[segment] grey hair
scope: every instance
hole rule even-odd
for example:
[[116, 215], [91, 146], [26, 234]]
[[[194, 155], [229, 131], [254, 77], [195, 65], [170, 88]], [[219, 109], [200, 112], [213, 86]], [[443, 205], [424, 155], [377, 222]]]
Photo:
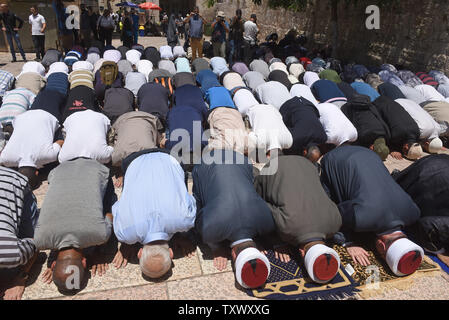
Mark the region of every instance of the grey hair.
[[[171, 259], [169, 250], [169, 246], [167, 244], [161, 245], [150, 245], [148, 244], [143, 246], [141, 258], [139, 259], [139, 263], [142, 273], [151, 278], [159, 278], [168, 272], [171, 267]], [[157, 270], [152, 270], [148, 266], [153, 258], [161, 261], [161, 268]]]

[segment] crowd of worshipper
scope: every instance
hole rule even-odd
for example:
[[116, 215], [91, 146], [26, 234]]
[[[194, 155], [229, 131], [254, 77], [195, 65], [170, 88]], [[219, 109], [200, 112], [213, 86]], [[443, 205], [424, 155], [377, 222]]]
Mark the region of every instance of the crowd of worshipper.
[[[76, 267], [80, 279], [86, 279], [89, 268], [92, 275], [103, 275], [109, 267], [102, 257], [106, 247], [115, 242], [112, 265], [120, 269], [135, 257], [145, 278], [160, 278], [169, 274], [175, 249], [190, 257], [200, 242], [212, 249], [215, 268], [224, 270], [230, 257], [233, 263], [236, 281], [243, 288], [263, 287], [270, 273], [270, 263], [264, 251], [273, 249], [277, 259], [287, 263], [296, 251], [304, 260], [307, 278], [316, 283], [329, 283], [340, 269], [340, 258], [332, 244], [344, 245], [356, 264], [369, 266], [368, 253], [361, 247], [371, 243], [396, 277], [410, 275], [420, 266], [425, 252], [443, 254], [449, 245], [449, 156], [444, 154], [449, 128], [449, 78], [439, 71], [413, 73], [387, 64], [372, 69], [356, 64], [341, 65], [336, 59], [307, 58], [300, 49], [288, 55], [266, 47], [259, 48], [250, 64], [237, 62], [229, 66], [222, 57], [188, 59], [182, 46], [145, 47], [136, 44], [131, 49], [126, 47], [75, 47], [63, 56], [58, 50], [48, 49], [41, 62], [26, 62], [17, 78], [7, 71], [0, 71], [2, 141], [0, 159], [0, 283], [12, 282], [3, 291], [5, 299], [21, 299], [30, 270], [41, 250], [51, 250], [42, 281], [55, 284], [62, 293], [81, 289], [71, 280]], [[383, 162], [389, 154], [414, 161], [406, 170], [390, 173]], [[39, 211], [33, 193], [47, 179], [48, 189]], [[192, 195], [188, 191], [189, 177], [194, 181]], [[254, 164], [265, 157], [261, 171]], [[253, 158], [252, 148], [263, 151]], [[114, 185], [122, 190], [119, 200]], [[205, 161], [206, 152], [215, 161]]]

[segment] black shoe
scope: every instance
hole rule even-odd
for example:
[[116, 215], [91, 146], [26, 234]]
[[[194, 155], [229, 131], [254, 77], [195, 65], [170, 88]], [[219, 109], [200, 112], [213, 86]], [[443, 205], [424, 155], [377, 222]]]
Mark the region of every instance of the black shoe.
[[18, 60], [15, 59], [11, 60], [11, 63], [18, 62], [16, 61]]
[[25, 58], [24, 57], [23, 62], [27, 62], [27, 59]]

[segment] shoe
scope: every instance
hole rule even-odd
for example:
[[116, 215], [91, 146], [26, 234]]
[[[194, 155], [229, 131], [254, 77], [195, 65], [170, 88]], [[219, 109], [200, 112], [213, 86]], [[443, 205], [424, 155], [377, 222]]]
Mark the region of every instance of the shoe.
[[17, 62], [17, 60], [15, 59], [10, 61], [12, 62], [11, 63]]

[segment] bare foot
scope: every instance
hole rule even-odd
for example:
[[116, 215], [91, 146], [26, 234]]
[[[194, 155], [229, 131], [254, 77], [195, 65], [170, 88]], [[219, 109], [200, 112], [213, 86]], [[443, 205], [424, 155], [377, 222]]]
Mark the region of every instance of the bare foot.
[[398, 160], [402, 160], [403, 158], [402, 154], [399, 152], [394, 151], [389, 154], [395, 159]]
[[229, 249], [225, 248], [218, 248], [220, 249], [213, 250], [214, 264], [215, 268], [220, 271], [221, 271], [225, 270], [227, 265], [229, 253]]
[[449, 257], [448, 253], [444, 253], [446, 254], [438, 254], [437, 257], [445, 264], [449, 267]]

